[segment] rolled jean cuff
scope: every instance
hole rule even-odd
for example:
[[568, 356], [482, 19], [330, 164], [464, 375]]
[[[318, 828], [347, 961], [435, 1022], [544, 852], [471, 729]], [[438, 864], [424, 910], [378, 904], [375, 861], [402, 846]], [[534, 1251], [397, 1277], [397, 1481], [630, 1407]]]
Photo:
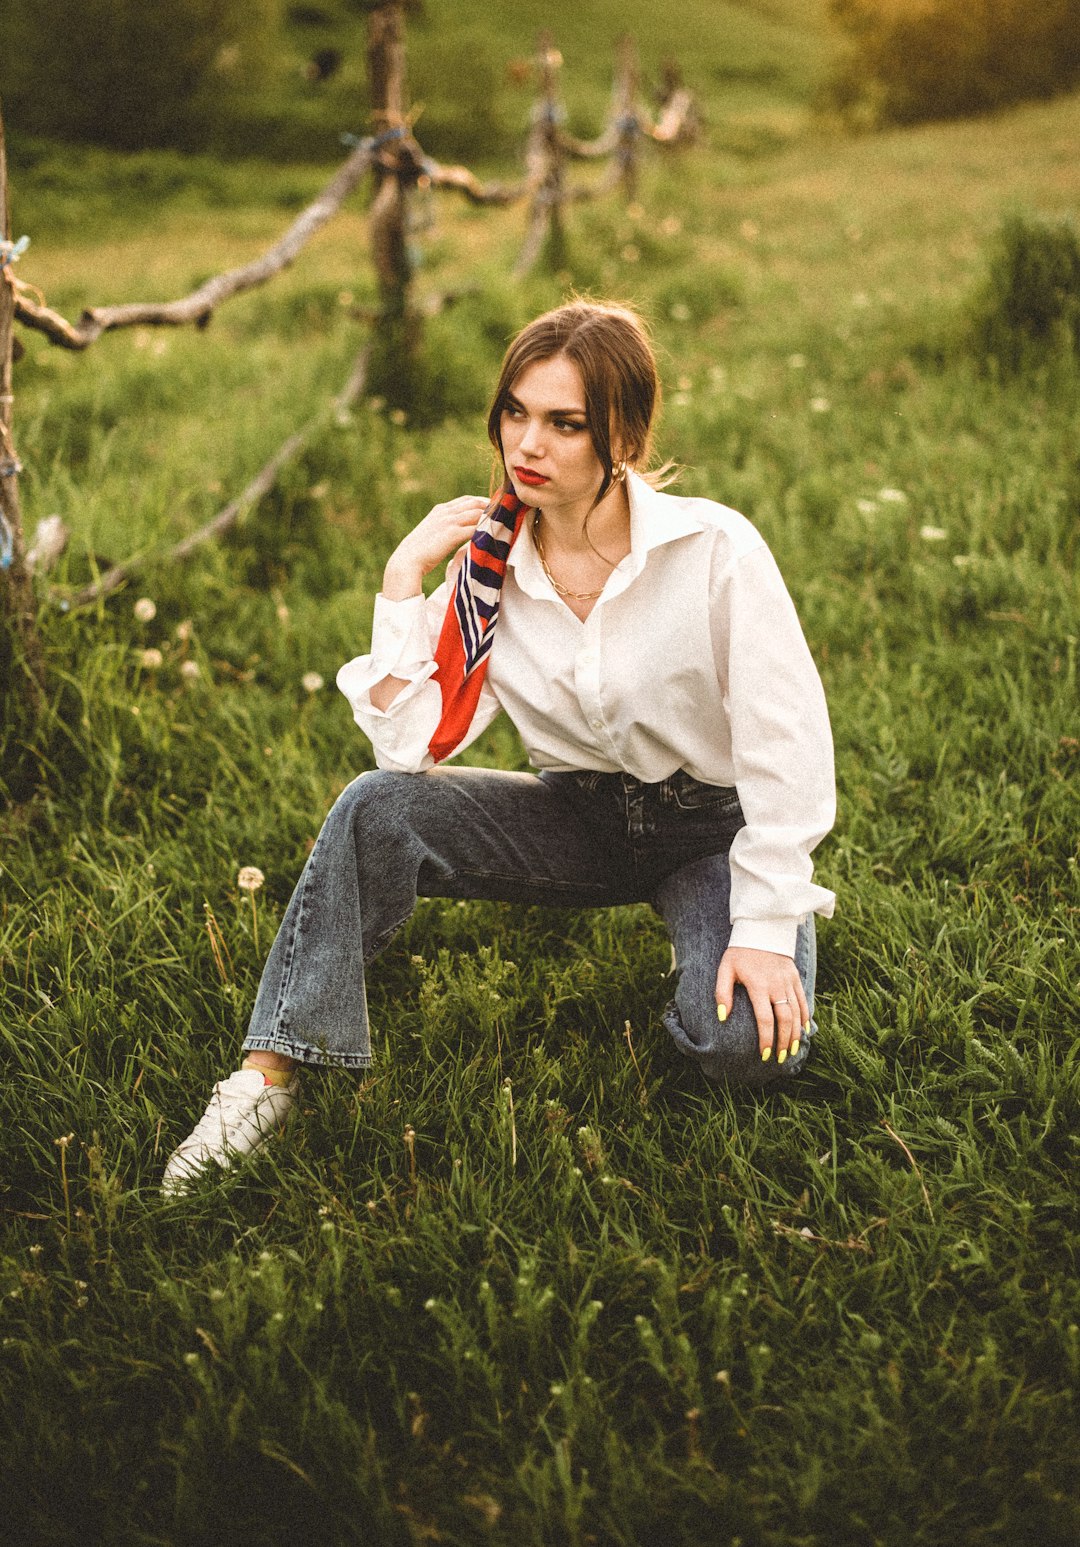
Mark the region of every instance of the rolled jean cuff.
[[372, 1053], [348, 1052], [332, 1053], [320, 1048], [293, 1041], [287, 1038], [260, 1035], [246, 1037], [241, 1049], [245, 1054], [257, 1051], [270, 1051], [292, 1059], [301, 1064], [316, 1067], [359, 1069], [368, 1067], [374, 1062]]

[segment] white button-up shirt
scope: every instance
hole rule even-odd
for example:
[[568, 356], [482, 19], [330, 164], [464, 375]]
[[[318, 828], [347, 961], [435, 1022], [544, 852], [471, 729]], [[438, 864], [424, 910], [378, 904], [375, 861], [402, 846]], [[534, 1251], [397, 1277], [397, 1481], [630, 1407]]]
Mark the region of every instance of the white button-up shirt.
[[[559, 598], [544, 573], [526, 519], [509, 557], [496, 632], [479, 703], [459, 753], [504, 709], [518, 730], [531, 764], [538, 769], [624, 771], [648, 783], [660, 782], [680, 768], [704, 783], [736, 787], [746, 822], [730, 846], [732, 945], [794, 954], [797, 924], [811, 911], [831, 917], [835, 895], [812, 882], [811, 851], [835, 820], [832, 740], [822, 687], [780, 572], [762, 537], [742, 515], [709, 500], [661, 493], [630, 473], [631, 551], [615, 568], [584, 623]], [[433, 655], [449, 598], [445, 582], [430, 596], [395, 602], [376, 597], [371, 653], [344, 664], [336, 677], [382, 768], [416, 773], [433, 765], [427, 748], [442, 713]], [[408, 683], [384, 713], [371, 703], [370, 690], [390, 674]]]

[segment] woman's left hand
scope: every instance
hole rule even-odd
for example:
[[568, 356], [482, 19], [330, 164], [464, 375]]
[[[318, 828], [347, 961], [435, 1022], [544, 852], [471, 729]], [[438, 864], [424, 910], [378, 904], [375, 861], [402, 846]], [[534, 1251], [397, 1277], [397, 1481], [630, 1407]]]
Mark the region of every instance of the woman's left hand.
[[762, 1059], [767, 1060], [773, 1055], [774, 1041], [777, 1063], [784, 1063], [789, 1053], [796, 1053], [810, 1017], [802, 982], [792, 957], [763, 950], [740, 947], [728, 949], [722, 957], [717, 977], [716, 996], [719, 1017], [722, 1021], [731, 1013], [735, 984], [742, 983], [749, 997], [756, 1019]]

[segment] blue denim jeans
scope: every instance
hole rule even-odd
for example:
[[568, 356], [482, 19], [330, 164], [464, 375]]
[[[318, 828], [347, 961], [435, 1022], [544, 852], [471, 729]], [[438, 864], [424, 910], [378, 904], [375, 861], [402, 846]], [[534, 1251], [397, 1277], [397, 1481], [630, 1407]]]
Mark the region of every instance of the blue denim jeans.
[[[717, 1020], [715, 990], [718, 965], [730, 937], [728, 849], [744, 820], [735, 789], [703, 785], [681, 771], [660, 783], [645, 784], [627, 774], [586, 772], [511, 773], [454, 767], [411, 775], [378, 770], [361, 775], [344, 790], [327, 817], [290, 902], [263, 972], [244, 1050], [270, 1049], [307, 1063], [359, 1068], [372, 1062], [364, 978], [367, 966], [411, 915], [419, 896], [587, 908], [649, 901], [667, 924], [677, 962], [674, 998], [663, 1015], [668, 1032], [708, 1079], [758, 1086], [788, 1080], [800, 1071], [809, 1050], [809, 1040], [783, 1065], [761, 1062], [754, 1014], [741, 984], [726, 1023]], [[795, 960], [812, 1011], [816, 964], [813, 916], [799, 926]]]

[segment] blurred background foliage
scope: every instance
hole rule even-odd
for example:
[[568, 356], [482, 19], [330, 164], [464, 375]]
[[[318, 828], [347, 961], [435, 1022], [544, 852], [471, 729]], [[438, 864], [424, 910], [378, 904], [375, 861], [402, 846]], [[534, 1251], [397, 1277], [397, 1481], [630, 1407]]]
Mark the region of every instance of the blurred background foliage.
[[[410, 0], [409, 67], [413, 97], [422, 107], [423, 142], [436, 156], [477, 161], [505, 159], [519, 148], [534, 91], [530, 56], [539, 26], [550, 26], [571, 67], [563, 84], [586, 133], [599, 127], [607, 102], [613, 41], [625, 29], [639, 40], [648, 90], [666, 56], [676, 53], [702, 95], [718, 84], [737, 109], [740, 93], [771, 93], [778, 114], [815, 96], [824, 113], [861, 128], [968, 115], [1055, 93], [1080, 79], [1080, 0], [813, 0], [686, 0], [677, 36], [652, 0], [593, 0], [586, 8], [559, 0], [531, 9], [503, 0], [465, 9], [449, 0]], [[362, 128], [368, 119], [364, 32], [372, 0], [6, 0], [0, 11], [0, 93], [14, 133], [133, 150], [156, 147], [283, 160], [326, 160], [336, 153], [340, 132]], [[757, 151], [761, 123], [745, 131], [747, 152]]]
[[829, 102], [850, 122], [870, 127], [960, 117], [998, 108], [1014, 101], [1051, 96], [1080, 80], [1080, 0], [934, 0], [830, 0], [830, 15], [847, 42], [826, 91]]
[[[342, 132], [363, 130], [368, 114], [365, 50], [368, 0], [157, 0], [6, 0], [0, 11], [0, 91], [10, 132], [131, 150], [156, 147], [295, 161], [333, 158]], [[822, 0], [686, 0], [678, 39], [650, 0], [596, 0], [586, 8], [557, 0], [540, 8], [493, 0], [481, 7], [463, 8], [450, 0], [415, 0], [408, 5], [410, 94], [421, 107], [424, 146], [441, 157], [496, 161], [519, 151], [535, 90], [532, 62], [539, 27], [551, 27], [568, 62], [564, 84], [570, 109], [587, 133], [599, 129], [608, 104], [614, 41], [628, 29], [640, 45], [647, 92], [666, 56], [678, 53], [698, 91], [721, 83], [734, 101], [765, 89], [779, 108], [801, 106], [822, 77], [828, 53]]]

